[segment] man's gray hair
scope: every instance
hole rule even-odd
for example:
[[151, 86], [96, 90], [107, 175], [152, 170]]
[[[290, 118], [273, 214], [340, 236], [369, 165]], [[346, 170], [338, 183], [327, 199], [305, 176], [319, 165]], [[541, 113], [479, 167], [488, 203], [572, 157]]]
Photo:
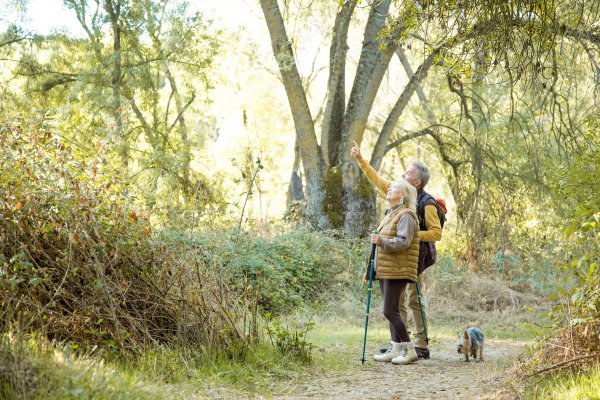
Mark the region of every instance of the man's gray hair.
[[428, 167], [424, 164], [420, 162], [413, 162], [412, 165], [416, 168], [418, 176], [422, 183], [421, 187], [425, 187], [428, 182], [430, 178], [430, 172]]

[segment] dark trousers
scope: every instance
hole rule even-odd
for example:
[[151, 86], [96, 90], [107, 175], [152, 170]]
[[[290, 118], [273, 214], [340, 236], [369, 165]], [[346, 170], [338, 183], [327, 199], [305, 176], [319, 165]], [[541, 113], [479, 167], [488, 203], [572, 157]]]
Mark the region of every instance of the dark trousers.
[[384, 316], [388, 319], [390, 326], [391, 341], [399, 343], [402, 342], [409, 342], [410, 338], [404, 321], [401, 316], [399, 308], [399, 300], [404, 294], [407, 284], [411, 282], [411, 281], [405, 279], [395, 280], [383, 279], [378, 281], [384, 298], [383, 311]]

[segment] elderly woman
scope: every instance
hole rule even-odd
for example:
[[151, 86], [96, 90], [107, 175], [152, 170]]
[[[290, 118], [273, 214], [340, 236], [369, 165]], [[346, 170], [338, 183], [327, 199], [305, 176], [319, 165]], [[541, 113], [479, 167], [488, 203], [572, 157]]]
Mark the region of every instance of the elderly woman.
[[385, 353], [373, 356], [376, 361], [389, 362], [396, 364], [407, 364], [418, 359], [414, 346], [409, 337], [408, 331], [399, 311], [399, 301], [405, 290], [407, 284], [416, 281], [419, 250], [418, 219], [416, 212], [416, 188], [405, 180], [392, 182], [386, 197], [390, 207], [377, 229], [378, 234], [371, 234], [371, 243], [376, 245], [376, 252], [374, 278], [378, 279], [384, 299], [383, 314], [389, 320], [392, 347]]

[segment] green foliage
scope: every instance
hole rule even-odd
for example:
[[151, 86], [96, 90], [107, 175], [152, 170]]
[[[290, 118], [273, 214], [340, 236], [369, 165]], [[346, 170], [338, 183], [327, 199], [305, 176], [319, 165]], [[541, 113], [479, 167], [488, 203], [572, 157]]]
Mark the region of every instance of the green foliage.
[[[346, 242], [319, 232], [303, 229], [282, 233], [270, 238], [264, 237], [256, 237], [250, 233], [234, 231], [196, 233], [190, 240], [194, 246], [199, 246], [203, 249], [201, 255], [203, 263], [211, 266], [229, 280], [233, 288], [242, 293], [250, 289], [258, 293], [260, 306], [263, 311], [274, 314], [287, 314], [298, 308], [311, 305], [334, 296], [336, 290], [346, 288], [333, 285], [338, 282], [337, 278], [343, 275], [345, 280], [360, 279], [354, 267], [348, 267], [362, 262], [361, 246], [350, 240], [350, 249]], [[174, 239], [181, 234], [169, 233]]]
[[600, 127], [597, 120], [589, 123], [586, 134], [589, 144], [580, 155], [575, 158], [570, 166], [561, 165], [558, 170], [557, 183], [555, 190], [557, 199], [566, 199], [565, 205], [569, 207], [565, 212], [566, 220], [564, 231], [569, 243], [570, 264], [565, 267], [573, 272], [574, 284], [571, 296], [577, 317], [577, 324], [592, 324], [600, 334], [600, 283], [598, 279], [598, 264], [600, 260], [600, 196], [600, 183], [597, 178], [600, 173], [600, 160], [598, 160], [598, 153], [600, 146]]
[[565, 56], [561, 48], [564, 38], [570, 38], [575, 34], [586, 31], [593, 32], [595, 24], [600, 16], [593, 1], [566, 0], [561, 2], [542, 0], [535, 0], [524, 2], [517, 0], [493, 0], [482, 2], [447, 0], [427, 0], [407, 12], [412, 3], [398, 1], [393, 16], [407, 14], [411, 16], [416, 14], [419, 25], [411, 19], [401, 20], [412, 29], [408, 33], [420, 32], [428, 43], [437, 44], [445, 43], [444, 54], [446, 61], [443, 66], [449, 71], [459, 71], [469, 78], [473, 68], [484, 68], [486, 72], [502, 69], [514, 75], [518, 74], [520, 79], [545, 81], [549, 83], [555, 75], [550, 72], [552, 63], [564, 62]]
[[[192, 167], [198, 156], [197, 150], [203, 148], [209, 129], [209, 116], [203, 113], [210, 100], [209, 95], [213, 79], [211, 72], [212, 64], [220, 45], [210, 34], [210, 24], [198, 13], [192, 13], [186, 0], [157, 1], [153, 0], [128, 1], [114, 0], [99, 6], [86, 2], [65, 0], [64, 4], [82, 25], [87, 34], [84, 38], [74, 38], [60, 34], [38, 37], [34, 40], [18, 41], [6, 47], [16, 55], [2, 62], [1, 91], [11, 102], [0, 102], [0, 110], [4, 113], [27, 113], [40, 118], [60, 132], [62, 137], [94, 156], [101, 147], [105, 161], [112, 164], [131, 180], [130, 193], [145, 199], [157, 209], [154, 217], [178, 223], [182, 221], [181, 214], [223, 208], [224, 204], [218, 184], [208, 181], [202, 168]], [[115, 16], [108, 12], [109, 4], [121, 10]], [[15, 28], [10, 28], [4, 35], [13, 38]]]
[[[598, 280], [598, 268], [600, 260], [600, 196], [600, 183], [597, 178], [600, 173], [600, 160], [598, 160], [598, 151], [600, 144], [600, 126], [597, 121], [591, 121], [587, 128], [586, 135], [589, 139], [589, 147], [585, 148], [581, 154], [575, 158], [570, 166], [561, 165], [558, 170], [555, 192], [558, 199], [566, 199], [565, 204], [570, 207], [564, 211], [566, 219], [564, 231], [567, 238], [570, 263], [564, 267], [572, 273], [573, 282], [569, 290], [561, 292], [563, 296], [569, 296], [570, 307], [567, 320], [569, 330], [579, 338], [577, 351], [583, 353], [595, 351], [600, 345], [600, 280]], [[558, 324], [562, 324], [564, 320], [557, 319]]]
[[[600, 346], [600, 283], [597, 270], [600, 257], [600, 233], [598, 222], [600, 206], [598, 195], [599, 186], [597, 177], [600, 172], [600, 163], [597, 156], [600, 136], [597, 121], [592, 120], [585, 127], [586, 131], [584, 137], [588, 144], [572, 161], [569, 165], [559, 165], [553, 187], [560, 212], [565, 221], [564, 232], [567, 240], [565, 248], [569, 262], [562, 266], [569, 279], [564, 288], [554, 295], [557, 304], [550, 314], [554, 322], [554, 328], [550, 334], [540, 339], [526, 361], [524, 370], [532, 376], [549, 371], [551, 375], [542, 382], [529, 382], [529, 389], [533, 392], [541, 390], [545, 393], [551, 393], [556, 389], [559, 393], [572, 392], [577, 384], [582, 383], [584, 395], [589, 390], [594, 390], [594, 385], [590, 385], [588, 376], [597, 376], [598, 357], [596, 352]], [[592, 369], [584, 369], [587, 364], [592, 364]], [[572, 369], [567, 373], [561, 372], [566, 368]]]
[[309, 321], [300, 326], [287, 324], [280, 320], [270, 320], [271, 315], [268, 313], [264, 315], [268, 321], [266, 328], [267, 332], [272, 344], [282, 355], [291, 357], [305, 363], [311, 363], [313, 359], [312, 356], [312, 350], [317, 346], [307, 341], [307, 333], [314, 327], [314, 323]]

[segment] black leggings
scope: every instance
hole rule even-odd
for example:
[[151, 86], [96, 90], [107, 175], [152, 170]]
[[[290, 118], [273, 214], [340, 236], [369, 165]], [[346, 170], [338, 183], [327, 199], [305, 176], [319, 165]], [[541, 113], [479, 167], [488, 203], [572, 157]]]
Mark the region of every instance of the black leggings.
[[391, 340], [394, 342], [409, 342], [410, 338], [404, 321], [402, 319], [399, 309], [399, 301], [401, 296], [403, 296], [407, 284], [411, 282], [411, 281], [404, 279], [397, 280], [383, 279], [378, 281], [384, 298], [383, 313], [390, 323], [390, 328]]

